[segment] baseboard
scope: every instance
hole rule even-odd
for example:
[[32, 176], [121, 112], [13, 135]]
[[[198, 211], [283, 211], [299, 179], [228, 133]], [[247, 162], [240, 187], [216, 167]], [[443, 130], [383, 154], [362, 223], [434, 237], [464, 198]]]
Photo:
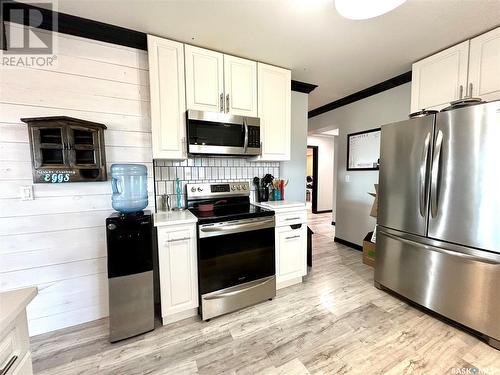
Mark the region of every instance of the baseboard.
[[303, 278], [301, 277], [296, 277], [285, 281], [277, 282], [276, 284], [276, 288], [277, 290], [303, 282]]
[[198, 314], [198, 308], [192, 308], [194, 309], [189, 309], [181, 312], [170, 315], [164, 316], [162, 317], [162, 321], [163, 325], [165, 325], [179, 321], [185, 319], [199, 315]]
[[317, 214], [330, 213], [333, 211], [331, 210], [315, 210], [317, 211], [313, 212], [313, 214]]
[[362, 251], [362, 246], [360, 245], [355, 244], [349, 241], [336, 237], [334, 237], [334, 241], [341, 244], [352, 248], [359, 251]]

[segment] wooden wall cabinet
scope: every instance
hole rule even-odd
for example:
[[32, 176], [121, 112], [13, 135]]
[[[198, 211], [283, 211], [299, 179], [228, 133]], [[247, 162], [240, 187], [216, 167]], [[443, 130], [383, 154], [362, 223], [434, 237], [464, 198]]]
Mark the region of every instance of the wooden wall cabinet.
[[55, 117], [24, 118], [20, 119], [28, 125], [32, 161], [33, 177], [34, 183], [56, 183], [90, 181], [107, 181], [104, 135], [105, 125], [97, 123], [64, 116]]

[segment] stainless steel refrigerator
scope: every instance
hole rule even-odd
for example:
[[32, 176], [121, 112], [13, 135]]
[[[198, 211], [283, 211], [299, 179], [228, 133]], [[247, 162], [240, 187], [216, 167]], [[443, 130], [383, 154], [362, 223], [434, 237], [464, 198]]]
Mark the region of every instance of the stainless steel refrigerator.
[[429, 309], [472, 329], [485, 338], [490, 345], [500, 349], [500, 221], [500, 101], [460, 108], [382, 126], [378, 218], [376, 253], [375, 285], [391, 290]]

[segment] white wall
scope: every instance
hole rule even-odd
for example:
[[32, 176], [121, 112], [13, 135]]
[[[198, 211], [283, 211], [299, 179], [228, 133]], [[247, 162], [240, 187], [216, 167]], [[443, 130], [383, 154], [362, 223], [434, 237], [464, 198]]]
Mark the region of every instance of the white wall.
[[307, 118], [308, 110], [308, 94], [292, 91], [291, 102], [291, 161], [281, 162], [281, 177], [289, 180], [289, 184], [285, 189], [285, 199], [292, 201], [305, 202], [306, 161], [307, 141], [307, 130], [308, 122]]
[[[384, 124], [407, 119], [410, 109], [410, 95], [411, 83], [407, 83], [348, 105], [309, 119], [309, 132], [332, 127], [341, 129], [338, 140], [337, 177], [336, 220], [336, 237], [361, 245], [365, 235], [375, 227], [376, 220], [368, 215], [374, 198], [367, 194], [374, 191], [373, 185], [378, 182], [378, 171], [346, 171], [347, 134], [355, 132], [379, 127]], [[346, 182], [346, 175], [349, 175], [350, 182]]]
[[307, 145], [312, 146], [318, 146], [318, 176], [317, 199], [317, 210], [320, 211], [333, 210], [333, 196], [332, 192], [334, 188], [334, 140], [334, 136], [307, 136]]
[[39, 294], [28, 308], [29, 330], [32, 335], [108, 316], [108, 298], [106, 260], [105, 219], [112, 211], [110, 182], [69, 183], [57, 185], [34, 184], [34, 201], [21, 201], [18, 196], [20, 186], [32, 184], [30, 155], [27, 128], [20, 118], [27, 117], [64, 115], [104, 123], [108, 128], [105, 133], [107, 163], [134, 162], [148, 165], [150, 180], [150, 194], [152, 194], [152, 163], [147, 54], [143, 51], [55, 33], [58, 39], [57, 65], [52, 68], [18, 68], [2, 69], [0, 78], [0, 291], [34, 285], [38, 286]]

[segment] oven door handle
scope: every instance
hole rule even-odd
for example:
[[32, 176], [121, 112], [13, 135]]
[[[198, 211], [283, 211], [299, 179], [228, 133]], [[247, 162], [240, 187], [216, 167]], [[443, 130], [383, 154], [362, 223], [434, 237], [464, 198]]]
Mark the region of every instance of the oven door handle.
[[270, 282], [275, 277], [271, 277], [261, 282], [255, 283], [257, 284], [252, 284], [244, 288], [239, 289], [225, 292], [216, 293], [209, 295], [208, 295], [201, 297], [205, 300], [212, 300], [224, 298], [236, 295], [247, 292], [250, 290], [260, 287], [265, 284]]
[[270, 228], [274, 228], [274, 217], [266, 220], [261, 220], [252, 222], [232, 224], [227, 224], [215, 226], [200, 226], [199, 230], [200, 234], [200, 238], [203, 238], [231, 234], [256, 230]]

